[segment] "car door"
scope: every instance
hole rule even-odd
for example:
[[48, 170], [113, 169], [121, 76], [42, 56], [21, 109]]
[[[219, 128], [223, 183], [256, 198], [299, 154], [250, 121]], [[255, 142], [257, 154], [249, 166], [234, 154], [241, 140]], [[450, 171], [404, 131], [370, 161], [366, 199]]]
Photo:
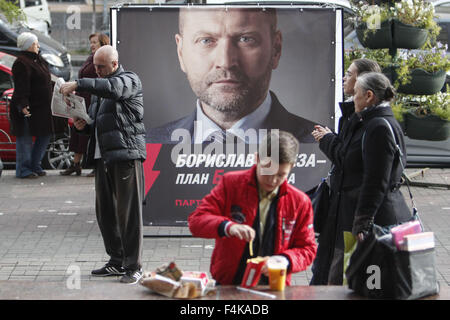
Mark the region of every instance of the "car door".
[[47, 1], [45, 0], [19, 0], [24, 3], [21, 7], [26, 15], [33, 18], [37, 20], [41, 20], [45, 21], [48, 25], [49, 26], [51, 26], [51, 20], [50, 13], [48, 7]]

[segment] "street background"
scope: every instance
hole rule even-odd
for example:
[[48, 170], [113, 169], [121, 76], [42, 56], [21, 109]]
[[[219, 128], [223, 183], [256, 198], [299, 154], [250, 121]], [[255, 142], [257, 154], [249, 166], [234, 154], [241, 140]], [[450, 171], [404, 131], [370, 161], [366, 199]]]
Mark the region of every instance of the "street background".
[[[67, 271], [74, 267], [81, 269], [81, 284], [94, 281], [116, 282], [120, 289], [117, 277], [107, 278], [97, 278], [90, 275], [91, 270], [103, 266], [108, 260], [96, 220], [94, 205], [95, 194], [94, 187], [94, 179], [84, 176], [91, 170], [84, 170], [83, 176], [60, 176], [58, 171], [49, 169], [47, 176], [32, 180], [15, 178], [13, 169], [3, 170], [0, 180], [0, 281], [11, 281], [39, 281], [65, 284], [69, 275]], [[214, 247], [214, 240], [192, 238], [187, 227], [144, 227], [143, 258], [143, 271], [152, 271], [163, 264], [173, 261], [184, 271], [209, 271], [210, 256]], [[435, 188], [413, 187], [412, 191], [426, 231], [433, 231], [435, 236], [436, 268], [438, 280], [442, 286], [450, 286], [450, 191], [445, 188]], [[92, 6], [83, 2], [69, 2], [65, 3], [49, 2], [53, 23], [51, 36], [66, 46], [71, 53], [73, 66], [72, 79], [76, 79], [78, 70], [89, 54], [88, 37], [92, 32]], [[450, 169], [430, 169], [414, 178], [415, 181], [450, 184]], [[81, 30], [69, 30], [66, 23], [68, 16], [67, 9], [68, 5], [79, 5], [81, 14]], [[292, 285], [308, 285], [311, 275], [310, 267], [307, 270], [294, 275]], [[104, 25], [102, 1], [97, 0], [96, 15], [97, 31], [104, 30]], [[408, 174], [416, 173], [419, 169], [407, 169]], [[406, 188], [402, 186], [402, 190], [406, 196]], [[19, 286], [14, 287], [19, 291], [23, 289]]]
[[[91, 170], [85, 170], [81, 176], [60, 176], [58, 170], [49, 171], [47, 176], [32, 180], [15, 178], [13, 170], [5, 170], [0, 179], [0, 280], [47, 281], [58, 281], [66, 283], [68, 267], [75, 266], [81, 270], [81, 283], [88, 281], [99, 281], [118, 282], [118, 278], [97, 278], [90, 275], [91, 270], [103, 266], [108, 260], [96, 220], [94, 205], [94, 179], [85, 176]], [[187, 227], [144, 227], [143, 258], [143, 271], [152, 271], [163, 264], [173, 261], [184, 271], [200, 271], [209, 272], [210, 257], [214, 246], [214, 240], [192, 238]], [[450, 193], [448, 189], [436, 188], [411, 187], [413, 194], [426, 231], [433, 231], [435, 236], [437, 277], [442, 287], [450, 285]], [[450, 169], [431, 169], [412, 179], [417, 181], [450, 184]], [[311, 275], [310, 267], [304, 272], [293, 275], [293, 285], [308, 285]], [[412, 174], [419, 169], [407, 169], [407, 173]], [[402, 186], [402, 191], [406, 196], [406, 188]]]

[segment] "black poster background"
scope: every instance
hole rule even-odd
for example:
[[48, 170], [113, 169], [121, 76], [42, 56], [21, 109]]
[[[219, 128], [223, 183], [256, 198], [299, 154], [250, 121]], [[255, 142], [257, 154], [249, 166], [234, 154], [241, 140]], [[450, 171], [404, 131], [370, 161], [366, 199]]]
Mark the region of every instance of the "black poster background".
[[[336, 11], [328, 8], [318, 9], [290, 6], [277, 9], [278, 27], [283, 36], [282, 54], [278, 68], [272, 72], [270, 90], [275, 92], [282, 105], [290, 112], [334, 129], [335, 101], [341, 101], [341, 97], [335, 97], [335, 62], [337, 50], [342, 50], [342, 43], [336, 43]], [[119, 52], [119, 60], [126, 70], [135, 71], [139, 76], [143, 84], [145, 113], [144, 120], [146, 129], [157, 127], [190, 114], [195, 110], [196, 100], [185, 75], [180, 68], [176, 50], [175, 35], [178, 31], [178, 7], [136, 6], [117, 9], [117, 24], [113, 23], [112, 28], [116, 35], [115, 45]], [[213, 180], [228, 170], [245, 170], [249, 167], [224, 167], [220, 165], [212, 167], [178, 167], [171, 161], [171, 152], [174, 145], [162, 145], [147, 143], [148, 156], [145, 163], [146, 195], [146, 202], [143, 215], [144, 225], [186, 226], [188, 216], [195, 208], [197, 204], [214, 186]], [[327, 174], [331, 163], [319, 149], [317, 143], [301, 144], [299, 158], [289, 177], [295, 186], [305, 191], [317, 184]], [[206, 184], [198, 184], [200, 177], [204, 178], [208, 176]], [[189, 183], [183, 184], [176, 184], [177, 179]], [[184, 174], [184, 179], [180, 178], [180, 174]]]

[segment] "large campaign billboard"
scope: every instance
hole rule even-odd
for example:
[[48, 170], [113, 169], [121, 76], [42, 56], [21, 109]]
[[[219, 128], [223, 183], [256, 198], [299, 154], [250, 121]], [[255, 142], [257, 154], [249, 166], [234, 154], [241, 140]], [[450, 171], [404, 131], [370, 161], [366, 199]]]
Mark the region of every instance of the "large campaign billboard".
[[301, 142], [297, 161], [287, 181], [302, 190], [308, 190], [326, 176], [330, 168], [330, 162], [321, 151], [311, 135], [312, 127], [317, 124], [335, 128], [337, 101], [342, 101], [342, 30], [341, 26], [342, 12], [336, 9], [294, 6], [120, 6], [112, 10], [112, 43], [118, 50], [120, 63], [128, 70], [136, 72], [142, 81], [145, 107], [144, 120], [147, 132], [147, 159], [144, 164], [146, 191], [143, 220], [145, 225], [186, 226], [188, 216], [227, 171], [249, 169], [254, 163], [258, 145], [269, 130], [280, 129], [291, 133]]

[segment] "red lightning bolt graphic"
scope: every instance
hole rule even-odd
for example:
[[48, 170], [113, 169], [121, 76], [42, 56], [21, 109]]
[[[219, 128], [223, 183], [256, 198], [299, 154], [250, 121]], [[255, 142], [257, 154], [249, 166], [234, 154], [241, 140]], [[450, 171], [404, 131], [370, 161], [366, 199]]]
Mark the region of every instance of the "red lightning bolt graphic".
[[153, 144], [147, 143], [146, 145], [147, 159], [143, 162], [145, 181], [145, 194], [146, 196], [159, 175], [160, 171], [153, 171], [153, 168], [160, 151], [162, 144]]

